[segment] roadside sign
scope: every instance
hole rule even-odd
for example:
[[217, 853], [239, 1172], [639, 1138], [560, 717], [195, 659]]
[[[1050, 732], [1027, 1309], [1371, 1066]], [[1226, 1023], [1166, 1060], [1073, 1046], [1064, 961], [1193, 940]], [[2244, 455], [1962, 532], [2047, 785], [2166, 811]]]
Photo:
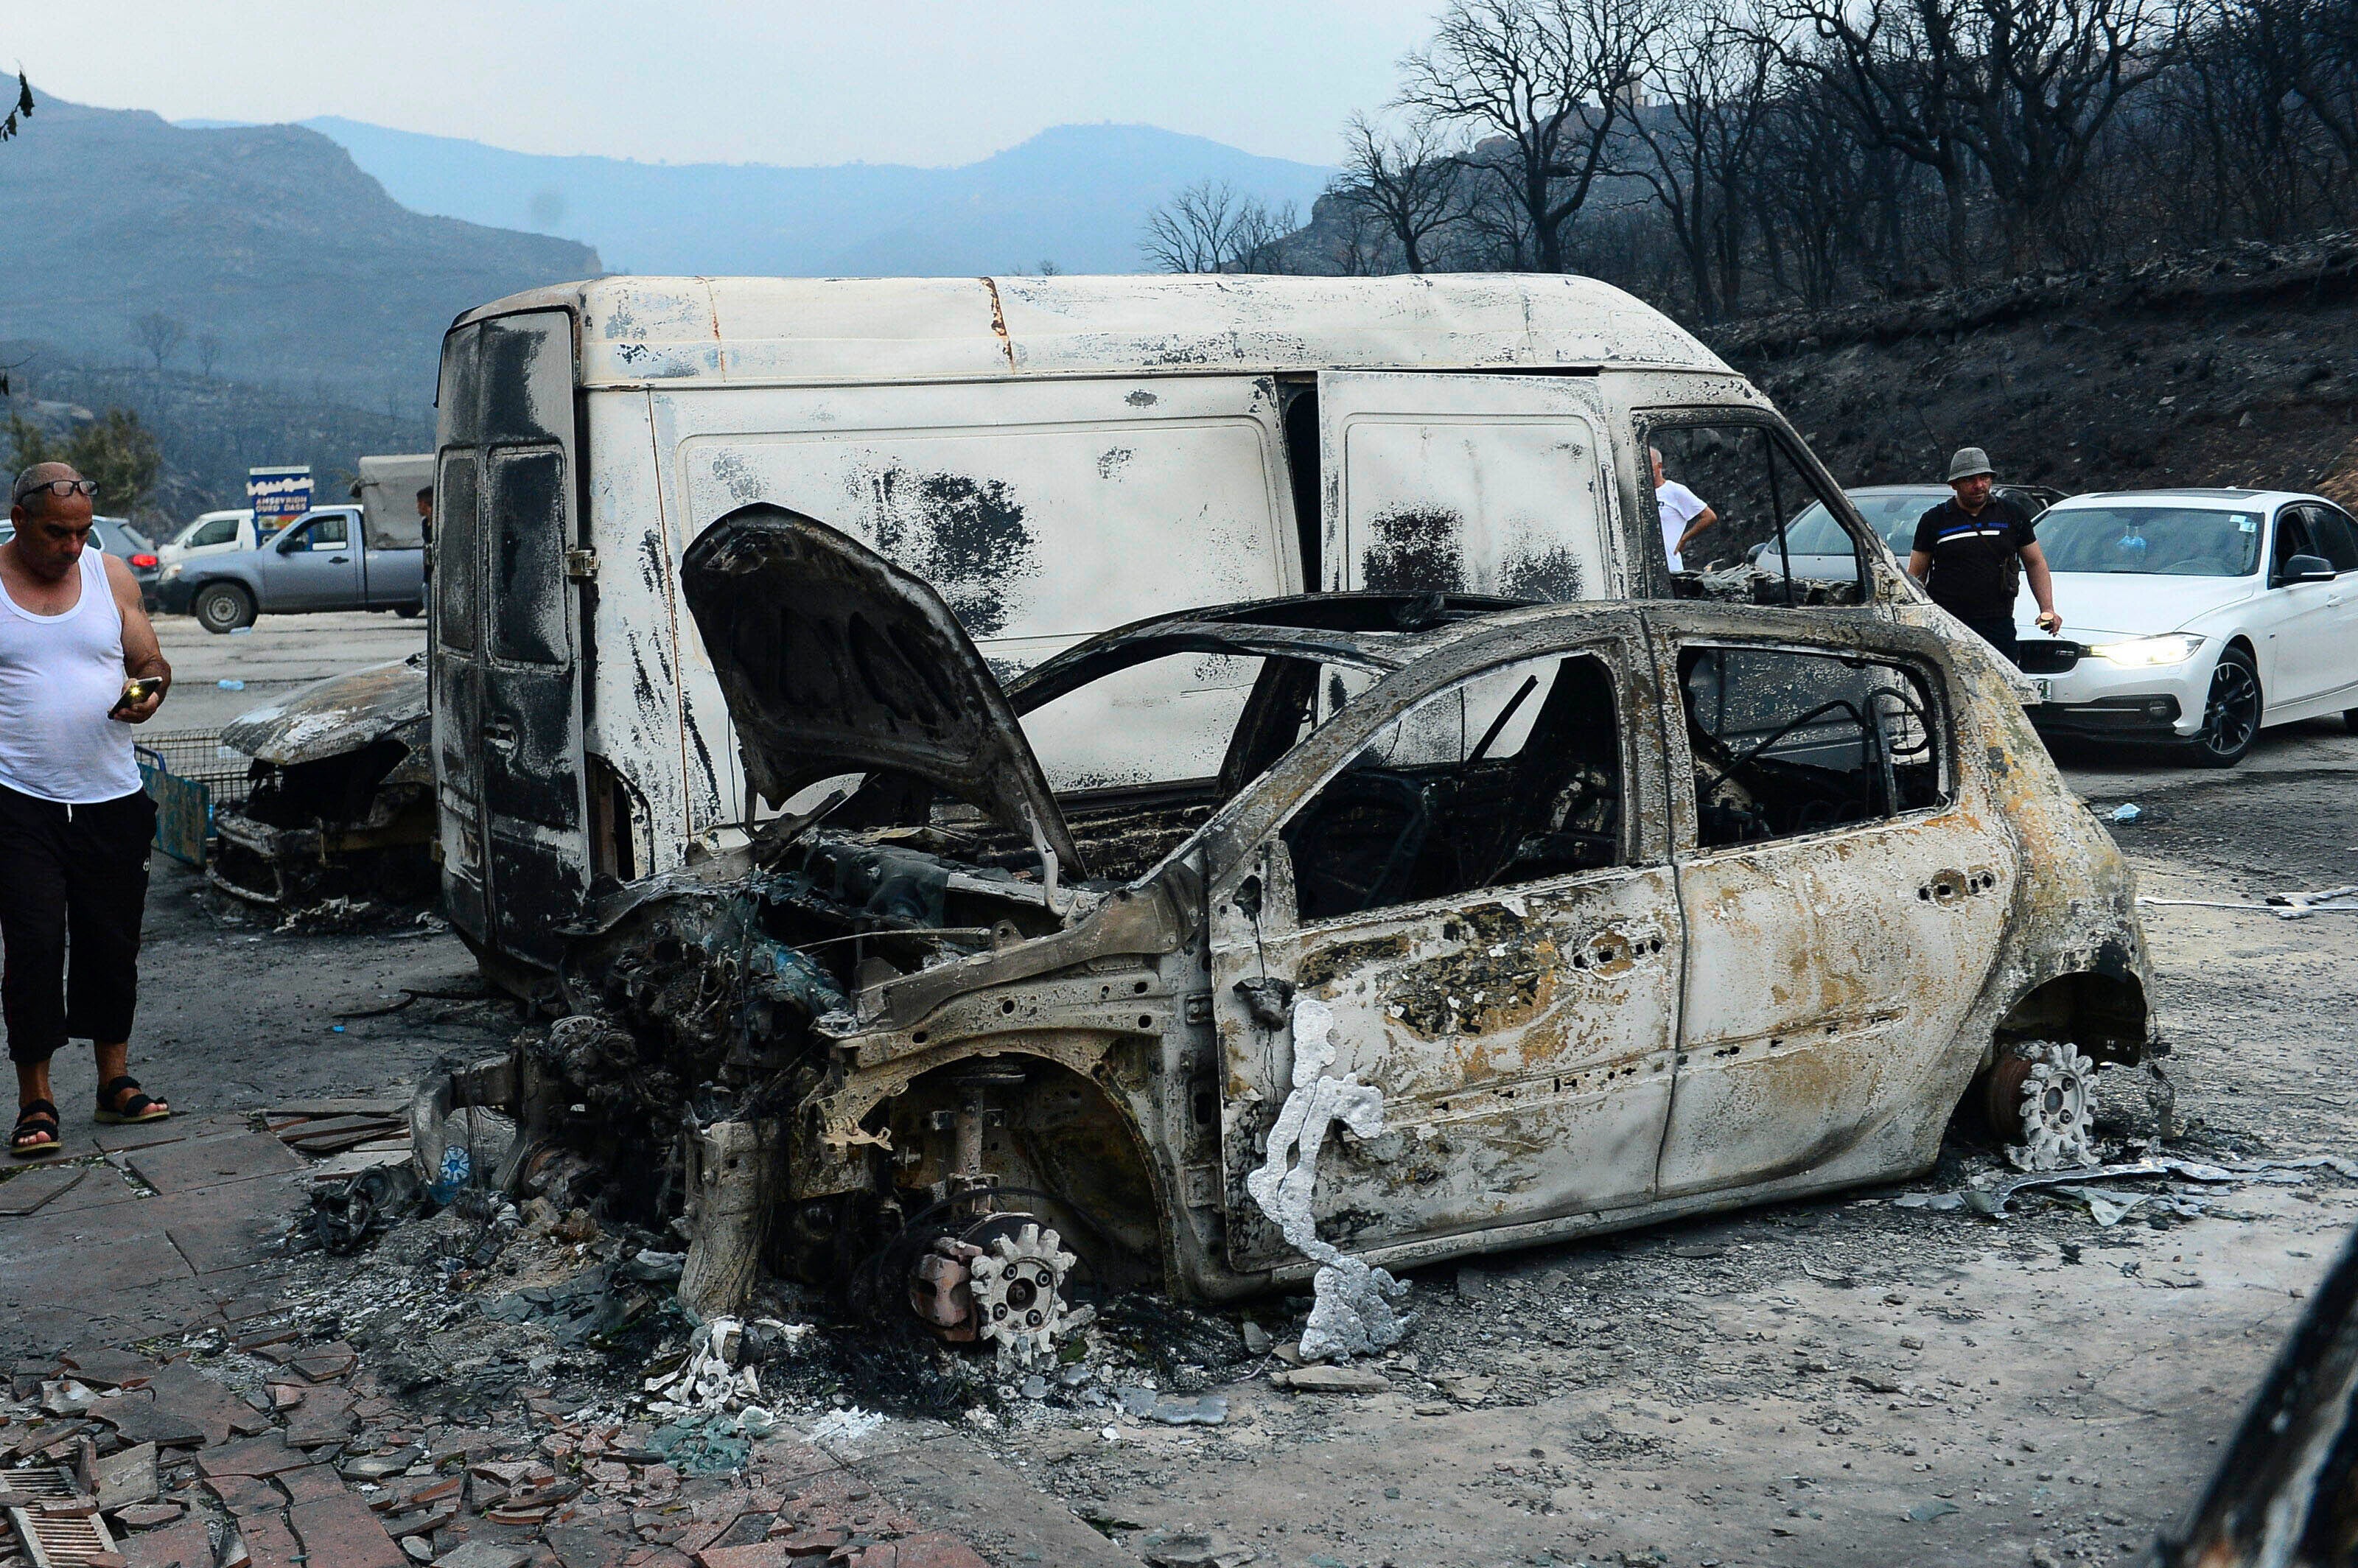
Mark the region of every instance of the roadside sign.
[[250, 468], [247, 483], [248, 504], [254, 511], [257, 530], [265, 534], [275, 532], [311, 509], [313, 495], [313, 477], [308, 464]]

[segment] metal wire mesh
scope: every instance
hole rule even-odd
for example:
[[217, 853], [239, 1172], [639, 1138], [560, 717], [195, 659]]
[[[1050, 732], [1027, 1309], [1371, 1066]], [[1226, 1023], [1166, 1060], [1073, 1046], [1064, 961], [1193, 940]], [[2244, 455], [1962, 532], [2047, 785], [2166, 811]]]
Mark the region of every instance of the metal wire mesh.
[[218, 731], [188, 731], [159, 734], [141, 733], [135, 739], [136, 749], [152, 754], [144, 759], [178, 777], [206, 784], [214, 806], [234, 806], [243, 803], [249, 792], [248, 773], [253, 759], [221, 746]]

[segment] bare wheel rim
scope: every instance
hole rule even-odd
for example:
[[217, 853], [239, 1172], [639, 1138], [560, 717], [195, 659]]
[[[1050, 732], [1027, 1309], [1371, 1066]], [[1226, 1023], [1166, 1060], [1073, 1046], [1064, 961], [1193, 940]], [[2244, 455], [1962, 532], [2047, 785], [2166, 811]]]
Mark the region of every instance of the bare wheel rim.
[[2259, 701], [2256, 679], [2249, 666], [2237, 660], [2223, 659], [2214, 671], [2206, 705], [2205, 721], [2201, 736], [2203, 746], [2217, 755], [2232, 754], [2248, 745], [2256, 729]]
[[208, 624], [228, 624], [237, 620], [238, 609], [235, 600], [229, 595], [217, 593], [207, 596], [203, 607], [203, 617]]

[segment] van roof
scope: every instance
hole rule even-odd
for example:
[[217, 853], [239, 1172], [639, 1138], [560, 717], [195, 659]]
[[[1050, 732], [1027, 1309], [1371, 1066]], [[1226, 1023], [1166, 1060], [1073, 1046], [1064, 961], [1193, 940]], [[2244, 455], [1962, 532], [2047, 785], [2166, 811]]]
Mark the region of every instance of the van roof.
[[1354, 278], [1238, 276], [1035, 276], [892, 279], [613, 276], [523, 292], [463, 314], [452, 325], [532, 309], [569, 308], [579, 320], [583, 386], [706, 382], [722, 384], [903, 381], [1118, 373], [1174, 374], [1358, 369], [1672, 368], [1730, 373], [1725, 362], [1662, 313], [1623, 291], [1588, 277], [1517, 274]]

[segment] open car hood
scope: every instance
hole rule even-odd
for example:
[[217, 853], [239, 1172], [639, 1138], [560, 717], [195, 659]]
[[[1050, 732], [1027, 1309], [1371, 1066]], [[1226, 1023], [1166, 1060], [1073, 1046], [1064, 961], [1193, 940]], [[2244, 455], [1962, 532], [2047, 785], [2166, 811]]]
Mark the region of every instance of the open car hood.
[[854, 540], [808, 517], [763, 503], [731, 511], [704, 532], [684, 554], [681, 581], [737, 729], [748, 777], [773, 807], [821, 779], [849, 773], [891, 772], [914, 777], [975, 806], [1005, 828], [1036, 836], [1074, 875], [1082, 871], [1065, 821], [1013, 711], [983, 659], [938, 593]]

